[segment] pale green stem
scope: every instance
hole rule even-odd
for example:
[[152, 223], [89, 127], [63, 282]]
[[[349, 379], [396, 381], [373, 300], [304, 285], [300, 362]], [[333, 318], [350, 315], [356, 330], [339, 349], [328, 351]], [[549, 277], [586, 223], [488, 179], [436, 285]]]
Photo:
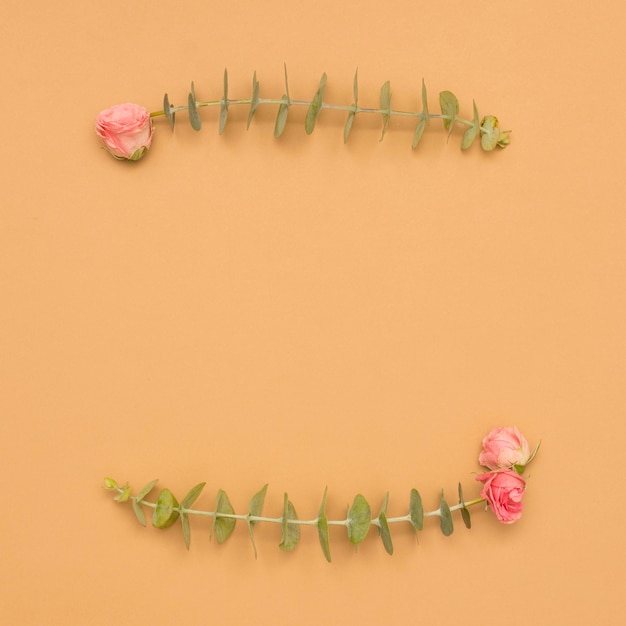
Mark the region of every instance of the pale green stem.
[[[457, 123], [467, 126], [473, 126], [474, 122], [460, 117], [451, 115], [397, 110], [391, 109], [370, 108], [351, 105], [341, 105], [322, 102], [320, 106], [320, 110], [326, 109], [358, 113], [369, 113], [383, 115], [418, 118], [422, 119], [427, 118], [431, 119], [452, 120]], [[310, 107], [311, 101], [302, 100], [270, 99], [258, 98], [258, 105], [263, 104], [280, 105], [288, 102], [290, 106], [303, 106]], [[221, 106], [224, 102], [223, 100], [205, 101], [207, 102], [196, 101], [196, 108]], [[252, 99], [229, 99], [225, 102], [227, 106], [236, 105], [252, 105]], [[170, 106], [171, 113], [176, 113], [188, 110], [188, 105]], [[165, 115], [164, 110], [158, 110], [150, 113], [150, 117], [156, 117]], [[481, 126], [480, 131], [484, 132]]]
[[[283, 523], [283, 517], [271, 517], [257, 516], [242, 514], [219, 513], [215, 511], [208, 511], [176, 507], [175, 510], [182, 514], [194, 515], [215, 518], [217, 517], [238, 520], [255, 523], [260, 522], [277, 523], [279, 524]], [[457, 504], [449, 507], [451, 512], [472, 506], [487, 501], [483, 498], [478, 498], [467, 502]], [[317, 526], [320, 517], [315, 518], [310, 520], [289, 519], [289, 524]], [[386, 518], [389, 524], [393, 523], [406, 522], [411, 523], [410, 514], [404, 516], [392, 517]], [[349, 521], [347, 518], [342, 520], [327, 520], [328, 525], [341, 526], [347, 526]], [[424, 517], [437, 517], [441, 516], [440, 508], [432, 511], [424, 512]], [[156, 503], [141, 500], [141, 504], [153, 509], [157, 507]], [[370, 520], [370, 525], [380, 526], [379, 518], [377, 517]], [[118, 493], [123, 493], [124, 489], [117, 487]], [[134, 499], [132, 495], [130, 499]]]

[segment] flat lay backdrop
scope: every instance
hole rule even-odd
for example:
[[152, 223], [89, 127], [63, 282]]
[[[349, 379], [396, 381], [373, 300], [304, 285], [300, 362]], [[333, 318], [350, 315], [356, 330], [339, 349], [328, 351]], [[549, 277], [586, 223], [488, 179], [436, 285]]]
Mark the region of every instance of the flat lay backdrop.
[[[13, 625], [212, 624], [554, 624], [623, 623], [624, 542], [623, 451], [626, 429], [626, 330], [625, 35], [624, 2], [493, 2], [251, 2], [34, 2], [0, 8], [2, 112], [0, 235], [0, 468], [2, 477], [0, 623]], [[329, 516], [340, 519], [356, 493], [363, 493], [376, 513], [389, 490], [389, 516], [406, 514], [410, 489], [418, 487], [429, 510], [437, 507], [442, 488], [453, 504], [459, 480], [468, 498], [478, 496], [477, 457], [482, 436], [498, 425], [516, 425], [541, 451], [531, 467], [522, 520], [508, 527], [477, 506], [470, 531], [459, 522], [448, 539], [430, 519], [417, 541], [408, 526], [393, 525], [395, 554], [389, 558], [374, 531], [355, 552], [340, 528], [331, 529], [332, 564], [324, 560], [313, 528], [302, 528], [302, 542], [292, 554], [280, 551], [278, 525], [257, 526], [257, 560], [242, 524], [223, 546], [210, 539], [210, 523], [194, 518], [189, 553], [178, 526], [165, 531], [138, 525], [129, 505], [117, 505], [101, 485], [106, 475], [139, 488], [154, 477], [181, 497], [196, 483], [207, 481], [197, 506], [210, 510], [221, 487], [239, 513], [262, 484], [269, 483], [265, 514], [279, 517], [286, 491], [302, 518], [314, 518], [327, 485]], [[382, 143], [380, 118], [358, 116], [346, 146], [342, 139], [344, 116], [324, 110], [311, 137], [303, 132], [304, 109], [292, 110], [283, 138], [273, 139], [275, 107], [264, 106], [246, 131], [247, 108], [233, 106], [225, 132], [219, 137], [216, 109], [202, 110], [203, 128], [196, 134], [181, 113], [174, 132], [158, 117], [149, 156], [135, 164], [117, 162], [101, 149], [92, 128], [98, 111], [127, 100], [158, 111], [165, 91], [175, 105], [185, 102], [192, 79], [199, 99], [220, 99], [224, 67], [229, 70], [231, 97], [248, 98], [255, 69], [265, 98], [283, 96], [283, 64], [287, 64], [292, 98], [311, 99], [323, 72], [328, 74], [326, 101], [350, 105], [354, 72], [358, 66], [361, 104], [374, 107], [387, 79], [397, 109], [419, 109], [422, 78], [434, 113], [442, 89], [456, 93], [463, 117], [472, 117], [472, 101], [513, 133], [504, 152], [460, 151], [461, 134], [433, 121], [417, 151], [410, 150], [414, 123], [394, 117]]]

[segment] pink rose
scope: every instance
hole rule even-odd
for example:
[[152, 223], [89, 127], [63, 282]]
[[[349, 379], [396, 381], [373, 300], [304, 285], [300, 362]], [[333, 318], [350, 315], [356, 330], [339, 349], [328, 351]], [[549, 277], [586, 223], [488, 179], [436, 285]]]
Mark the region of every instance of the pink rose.
[[131, 103], [127, 103], [114, 106], [99, 113], [96, 120], [95, 130], [106, 148], [115, 158], [136, 161], [143, 157], [149, 148], [152, 140], [152, 123], [149, 112], [143, 107]]
[[482, 441], [482, 450], [479, 456], [479, 463], [484, 466], [492, 470], [500, 468], [506, 468], [515, 467], [522, 471], [530, 459], [531, 455], [530, 448], [528, 442], [515, 427], [500, 427], [492, 430]]
[[516, 471], [506, 468], [502, 468], [477, 476], [477, 480], [483, 483], [481, 497], [485, 499], [491, 507], [500, 522], [508, 524], [515, 522], [521, 517], [523, 506], [521, 499], [524, 493], [526, 482]]

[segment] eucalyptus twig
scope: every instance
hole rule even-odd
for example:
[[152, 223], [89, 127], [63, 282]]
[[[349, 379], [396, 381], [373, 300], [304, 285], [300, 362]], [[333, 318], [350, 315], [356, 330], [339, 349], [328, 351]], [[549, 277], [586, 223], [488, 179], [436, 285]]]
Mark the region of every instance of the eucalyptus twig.
[[376, 527], [385, 549], [390, 556], [393, 552], [390, 524], [408, 523], [417, 531], [422, 530], [425, 517], [439, 517], [440, 529], [448, 537], [454, 530], [452, 512], [459, 510], [466, 528], [472, 527], [468, 507], [485, 501], [483, 497], [464, 502], [461, 484], [458, 485], [458, 504], [449, 507], [442, 490], [439, 508], [432, 511], [424, 511], [420, 494], [415, 488], [410, 493], [408, 514], [397, 517], [387, 517], [388, 492], [377, 516], [373, 518], [370, 506], [363, 495], [357, 494], [348, 510], [345, 519], [329, 520], [326, 515], [326, 502], [327, 490], [325, 490], [317, 517], [309, 520], [299, 520], [295, 508], [285, 492], [284, 497], [282, 515], [278, 517], [267, 517], [261, 515], [267, 489], [267, 484], [250, 499], [247, 514], [236, 514], [226, 493], [218, 489], [215, 508], [211, 511], [192, 509], [193, 505], [205, 486], [205, 482], [194, 486], [179, 503], [171, 491], [165, 488], [160, 491], [156, 502], [145, 501], [145, 497], [156, 487], [157, 479], [145, 485], [134, 497], [128, 482], [121, 487], [113, 478], [105, 478], [104, 488], [115, 493], [114, 499], [119, 502], [130, 501], [138, 521], [145, 526], [146, 520], [143, 505], [153, 510], [152, 523], [156, 528], [163, 529], [170, 527], [180, 518], [186, 547], [190, 547], [190, 532], [189, 517], [193, 515], [212, 518], [212, 529], [220, 545], [232, 534], [238, 520], [247, 524], [255, 556], [257, 555], [253, 528], [259, 522], [281, 524], [282, 536], [279, 546], [284, 551], [292, 551], [300, 541], [300, 526], [317, 526], [320, 545], [326, 559], [330, 562], [329, 526], [345, 526], [348, 538], [355, 546], [364, 540], [371, 526]]
[[392, 117], [411, 117], [418, 121], [413, 137], [412, 149], [417, 147], [426, 128], [432, 119], [441, 119], [449, 137], [456, 124], [466, 127], [463, 136], [461, 148], [466, 151], [479, 136], [482, 148], [488, 152], [497, 147], [505, 148], [510, 142], [510, 131], [500, 130], [497, 118], [490, 114], [480, 119], [475, 101], [473, 105], [473, 116], [471, 120], [459, 117], [459, 101], [451, 91], [442, 91], [439, 95], [440, 113], [429, 113], [426, 87], [423, 81], [421, 93], [422, 111], [406, 111], [393, 108], [390, 81], [385, 82], [380, 91], [380, 106], [376, 108], [361, 107], [358, 103], [358, 69], [355, 74], [353, 85], [353, 101], [350, 105], [334, 104], [324, 101], [324, 94], [327, 78], [326, 73], [322, 74], [317, 91], [311, 100], [292, 99], [289, 94], [287, 71], [285, 66], [285, 94], [280, 98], [261, 98], [259, 94], [259, 82], [254, 71], [250, 98], [230, 98], [228, 94], [228, 71], [224, 70], [222, 98], [216, 100], [200, 101], [196, 98], [193, 81], [185, 105], [174, 106], [170, 103], [168, 95], [164, 96], [163, 109], [149, 114], [151, 118], [165, 115], [173, 131], [177, 112], [187, 111], [190, 123], [194, 130], [200, 131], [202, 124], [198, 109], [209, 107], [219, 107], [219, 134], [223, 134], [228, 117], [229, 108], [234, 105], [245, 105], [250, 107], [247, 122], [248, 128], [259, 105], [271, 105], [278, 106], [274, 132], [275, 137], [280, 137], [284, 131], [289, 110], [294, 106], [307, 107], [305, 122], [306, 134], [312, 134], [322, 109], [345, 111], [348, 115], [344, 128], [344, 143], [347, 141], [357, 114], [374, 114], [382, 116], [383, 126], [380, 140], [382, 141]]

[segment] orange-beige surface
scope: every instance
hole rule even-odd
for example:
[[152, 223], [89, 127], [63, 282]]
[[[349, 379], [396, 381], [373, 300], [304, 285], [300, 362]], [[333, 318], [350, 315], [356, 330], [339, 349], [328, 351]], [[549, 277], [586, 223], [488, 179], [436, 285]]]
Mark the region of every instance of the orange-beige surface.
[[[267, 624], [623, 624], [624, 570], [623, 450], [626, 431], [626, 124], [623, 119], [626, 11], [622, 2], [390, 2], [96, 2], [34, 1], [0, 8], [2, 123], [0, 158], [0, 469], [2, 477], [0, 623], [15, 626]], [[495, 425], [514, 425], [542, 449], [531, 467], [522, 520], [506, 527], [481, 507], [474, 507], [471, 531], [459, 523], [447, 539], [431, 519], [417, 540], [408, 525], [393, 525], [394, 555], [389, 558], [374, 530], [355, 552], [342, 528], [331, 527], [332, 564], [324, 560], [314, 528], [306, 527], [294, 552], [281, 552], [278, 525], [258, 524], [256, 561], [243, 523], [219, 546], [206, 519], [191, 519], [191, 551], [185, 549], [179, 525], [165, 531], [139, 526], [129, 505], [117, 505], [101, 485], [106, 475], [139, 488], [154, 477], [180, 497], [195, 483], [208, 482], [196, 505], [210, 510], [221, 487], [240, 513], [262, 484], [269, 483], [265, 514], [279, 517], [286, 491], [302, 519], [315, 517], [326, 485], [328, 516], [341, 518], [356, 492], [366, 496], [375, 514], [389, 490], [389, 516], [405, 515], [411, 488], [418, 488], [428, 509], [437, 507], [442, 488], [453, 504], [459, 480], [468, 499], [479, 495], [477, 454], [482, 436]], [[264, 98], [283, 96], [283, 63], [287, 63], [292, 98], [311, 99], [325, 71], [327, 102], [351, 104], [353, 75], [358, 66], [360, 104], [376, 107], [382, 83], [390, 79], [394, 108], [419, 109], [422, 78], [428, 86], [431, 111], [438, 111], [438, 92], [449, 89], [459, 98], [462, 116], [493, 114], [512, 132], [512, 144], [502, 152], [460, 151], [461, 130], [447, 134], [434, 120], [416, 151], [411, 150], [414, 121], [394, 117], [382, 143], [380, 118], [357, 115], [349, 142], [343, 145], [344, 114], [322, 111], [313, 135], [305, 135], [303, 109], [293, 110], [281, 139], [272, 137], [276, 107], [262, 106], [246, 131], [247, 107], [232, 106], [225, 132], [219, 137], [217, 109], [202, 110], [203, 129], [196, 134], [181, 113], [173, 134], [163, 118], [156, 118], [153, 148], [138, 164], [118, 163], [100, 148], [92, 126], [99, 110], [127, 100], [157, 111], [167, 90], [173, 104], [184, 104], [192, 79], [200, 100], [220, 99], [224, 67], [228, 67], [230, 98], [248, 98], [255, 69]]]

